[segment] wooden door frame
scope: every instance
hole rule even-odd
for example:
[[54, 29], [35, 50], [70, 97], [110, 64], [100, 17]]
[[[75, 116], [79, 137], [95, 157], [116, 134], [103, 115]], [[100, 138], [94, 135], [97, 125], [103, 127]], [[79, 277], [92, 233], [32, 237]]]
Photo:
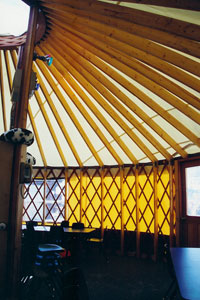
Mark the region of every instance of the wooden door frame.
[[184, 230], [187, 231], [187, 222], [185, 221], [192, 221], [192, 223], [200, 223], [200, 217], [195, 217], [187, 216], [186, 211], [186, 186], [185, 169], [189, 167], [198, 166], [200, 166], [200, 156], [199, 154], [186, 158], [188, 159], [180, 159], [178, 162], [178, 174], [179, 182], [178, 186], [179, 196], [179, 210], [178, 214], [179, 218], [179, 229], [179, 233], [180, 246], [187, 246], [183, 236], [182, 234], [183, 230], [183, 227], [185, 228]]

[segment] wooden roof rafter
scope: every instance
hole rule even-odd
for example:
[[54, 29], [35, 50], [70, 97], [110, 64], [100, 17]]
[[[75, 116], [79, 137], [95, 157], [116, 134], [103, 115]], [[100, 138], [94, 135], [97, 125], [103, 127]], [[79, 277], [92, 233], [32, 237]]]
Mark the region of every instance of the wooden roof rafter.
[[1, 99], [2, 111], [3, 117], [4, 131], [7, 131], [7, 127], [6, 114], [6, 106], [5, 99], [4, 82], [3, 67], [2, 56], [0, 51], [0, 78], [1, 86], [0, 84]]
[[[116, 50], [109, 46], [105, 47], [103, 43], [98, 41], [94, 38], [89, 37], [84, 34], [79, 34], [76, 30], [69, 28], [65, 23], [65, 27], [57, 27], [57, 25], [54, 25], [55, 29], [54, 34], [59, 37], [61, 33], [66, 36], [76, 43], [87, 49], [95, 55], [112, 65], [116, 68], [120, 68], [120, 70], [124, 72], [130, 77], [130, 72], [126, 71], [126, 65], [132, 69], [133, 75], [132, 74], [134, 80], [141, 84], [145, 84], [147, 88], [152, 90], [155, 94], [154, 86], [154, 82], [165, 88], [168, 91], [182, 99], [189, 104], [200, 110], [200, 105], [199, 98], [174, 82], [170, 80], [166, 77], [145, 65], [139, 61], [124, 55], [123, 53]], [[87, 51], [83, 50], [84, 55], [86, 56]], [[133, 69], [135, 70], [137, 75], [134, 75]], [[138, 73], [145, 75], [141, 77]], [[89, 55], [86, 59], [91, 59]], [[145, 79], [146, 76], [150, 81]], [[169, 97], [164, 100], [168, 101]]]
[[[177, 35], [178, 36], [186, 37], [193, 40], [199, 41], [199, 26], [197, 25], [163, 16], [127, 7], [121, 6], [100, 1], [80, 0], [60, 0], [56, 1], [51, 0], [50, 4], [53, 9], [55, 9], [64, 4], [65, 6], [69, 5], [70, 7], [78, 9], [96, 13], [100, 14], [104, 16], [110, 16], [141, 25]], [[40, 5], [44, 8], [48, 6], [48, 1], [42, 0]]]
[[[121, 41], [114, 38], [107, 33], [107, 31], [102, 31], [92, 28], [94, 27], [89, 27], [84, 24], [78, 22], [78, 20], [74, 17], [74, 21], [70, 23], [69, 19], [63, 19], [60, 15], [58, 19], [55, 15], [51, 17], [56, 24], [62, 24], [64, 27], [66, 23], [71, 26], [74, 23], [72, 27], [78, 31], [83, 33], [90, 37], [94, 38], [115, 49], [118, 49], [122, 54], [127, 55], [143, 62], [160, 71], [190, 87], [195, 90], [199, 92], [200, 88], [199, 80], [195, 77], [176, 66], [150, 54], [149, 53], [133, 47]], [[199, 75], [199, 69], [197, 64], [195, 62], [194, 67], [196, 66], [197, 71], [195, 71], [196, 75]]]
[[[115, 130], [111, 127], [109, 123], [100, 111], [98, 111], [93, 103], [88, 99], [90, 98], [85, 98], [82, 100], [86, 101], [88, 106], [91, 110], [96, 116], [103, 125], [114, 139], [116, 142], [126, 154], [134, 164], [138, 161], [136, 159], [134, 156], [123, 141], [120, 138]], [[63, 61], [61, 56], [59, 56], [60, 59], [65, 67], [72, 75], [78, 81], [79, 81], [82, 86], [96, 99], [102, 98], [95, 90], [91, 85], [88, 85], [88, 82], [71, 66], [67, 63], [68, 62], [64, 60]], [[51, 46], [51, 48], [48, 44], [48, 49], [46, 45], [46, 50], [49, 50], [58, 57], [58, 53], [54, 52], [55, 50], [55, 45]]]
[[[67, 113], [73, 121], [79, 132], [80, 133], [91, 152], [94, 156], [99, 165], [102, 166], [103, 164], [102, 160], [100, 158], [97, 154], [92, 144], [88, 138], [85, 132], [81, 126], [81, 125], [72, 111], [64, 98], [59, 90], [50, 78], [49, 76], [46, 78], [52, 87], [54, 91], [60, 102], [61, 102]], [[75, 157], [78, 159], [80, 167], [82, 166], [82, 163], [72, 142], [67, 132], [66, 127], [59, 116], [58, 111], [57, 113], [56, 108], [44, 87], [42, 84], [42, 88], [49, 105], [50, 106], [59, 125], [67, 141], [70, 146]], [[43, 71], [43, 74], [45, 74], [45, 70], [41, 62], [39, 65], [41, 70]], [[39, 49], [40, 48], [36, 48], [36, 51], [38, 51], [38, 53], [42, 54]], [[39, 82], [41, 80], [42, 80], [38, 73]], [[55, 67], [53, 66], [50, 68], [52, 69]]]
[[[145, 94], [138, 90], [138, 91], [140, 95], [139, 99], [140, 98], [142, 94], [142, 101], [148, 106], [154, 110], [160, 115], [168, 122], [176, 128], [177, 128], [186, 136], [190, 139], [191, 138], [193, 142], [197, 145], [199, 145], [199, 139], [188, 129], [180, 122], [173, 117], [173, 116], [168, 113], [157, 104], [145, 95]], [[116, 63], [117, 68], [122, 70], [122, 72], [127, 73], [125, 74], [131, 77], [132, 77], [133, 71], [133, 70], [128, 67], [124, 66], [123, 64], [121, 68], [120, 69], [120, 64], [118, 60]], [[135, 94], [136, 89], [134, 86], [134, 90], [131, 90], [130, 84], [128, 89], [134, 94]], [[97, 40], [94, 40], [94, 45], [96, 41]], [[133, 75], [133, 79], [136, 79]], [[112, 61], [108, 62], [111, 63], [111, 62]], [[127, 72], [124, 71], [127, 70]], [[172, 97], [172, 95], [169, 96]], [[63, 27], [65, 26], [64, 24]], [[144, 85], [144, 80], [143, 83]], [[159, 91], [159, 86], [158, 89]]]
[[44, 166], [45, 167], [47, 167], [47, 162], [46, 158], [42, 145], [39, 135], [36, 125], [35, 121], [30, 105], [30, 104], [29, 102], [28, 109], [28, 115], [30, 120], [31, 126], [32, 126], [35, 138], [36, 141], [38, 146], [39, 150]]
[[[198, 0], [126, 0], [125, 2], [131, 3], [142, 4], [146, 4], [150, 5], [168, 7], [180, 9], [195, 10], [200, 10], [200, 4]], [[111, 2], [116, 0], [110, 0]], [[119, 1], [120, 3], [125, 1]]]
[[[131, 100], [116, 87], [103, 75], [96, 69], [94, 68], [91, 69], [92, 66], [89, 66], [86, 60], [82, 62], [81, 61], [81, 57], [80, 55], [77, 59], [77, 54], [74, 54], [74, 59], [84, 67], [85, 66], [90, 74], [94, 74], [92, 75], [95, 76], [99, 83], [103, 84], [109, 90], [110, 90], [113, 95], [115, 95], [116, 99], [112, 98], [110, 103], [134, 126], [142, 135], [144, 135], [147, 140], [154, 145], [154, 147], [158, 149], [162, 153], [165, 158], [170, 160], [170, 156], [156, 139], [143, 127], [141, 123], [138, 122], [134, 116], [130, 114], [128, 110], [117, 101], [117, 97], [121, 100], [122, 104], [128, 102], [133, 104], [134, 105], [129, 105], [129, 107], [132, 111], [139, 110], [139, 107], [135, 106]], [[70, 52], [70, 48], [67, 48], [68, 41], [66, 39], [66, 52], [72, 56], [73, 58], [73, 54]], [[182, 150], [178, 148], [175, 142], [174, 141], [173, 145], [175, 148], [179, 150], [181, 154], [185, 156], [187, 154], [182, 152]], [[145, 113], [141, 110], [139, 117], [142, 118]], [[98, 67], [103, 64], [102, 60], [101, 62], [100, 60]], [[72, 47], [72, 40], [69, 45]], [[94, 56], [94, 59], [98, 60], [98, 58]], [[83, 52], [87, 52], [86, 48]], [[64, 48], [63, 45], [62, 48]]]
[[[54, 25], [54, 35], [60, 37], [61, 33], [65, 36], [63, 40], [67, 38], [71, 40], [69, 45], [73, 45], [72, 40], [78, 46], [83, 48], [83, 51], [78, 52], [89, 60], [91, 60], [91, 56], [89, 53], [87, 56], [87, 50], [110, 64], [116, 57], [117, 61], [115, 65], [114, 63], [115, 68], [120, 61], [127, 66], [129, 66], [138, 73], [140, 73], [151, 80], [145, 84], [148, 89], [149, 88], [154, 87], [154, 82], [168, 91], [182, 99], [189, 104], [200, 110], [200, 105], [199, 98], [182, 87], [173, 82], [161, 74], [150, 68], [139, 61], [134, 59], [127, 56], [123, 56], [120, 52], [110, 47], [106, 47], [106, 51], [102, 44], [94, 39], [88, 37], [88, 43], [84, 34], [75, 35], [77, 32], [74, 30], [68, 31], [65, 25], [65, 29]], [[139, 83], [144, 84], [144, 78], [138, 75], [134, 77]], [[166, 102], [171, 99], [171, 95], [165, 99]], [[104, 66], [103, 61], [98, 67], [101, 68]], [[187, 109], [186, 111], [184, 107], [184, 113], [187, 113]], [[177, 103], [173, 101], [173, 106]], [[109, 70], [108, 68], [104, 68], [104, 70]], [[124, 69], [123, 65], [120, 70]], [[198, 123], [199, 118], [197, 118]]]
[[54, 130], [50, 120], [42, 102], [42, 100], [39, 94], [40, 93], [36, 91], [35, 93], [35, 97], [37, 101], [39, 108], [40, 106], [41, 113], [42, 113], [45, 120], [47, 126], [54, 142], [59, 154], [64, 166], [67, 167], [67, 162], [64, 155], [62, 148], [58, 140], [55, 130]]
[[[60, 126], [62, 132], [65, 137], [65, 138], [70, 146], [71, 149], [80, 167], [82, 167], [82, 162], [74, 146], [62, 120], [59, 115], [53, 102], [49, 96], [44, 84], [42, 84], [42, 91], [45, 96], [49, 106], [50, 107], [57, 122]], [[44, 67], [43, 63], [41, 62], [37, 62], [37, 65], [45, 77], [48, 82], [50, 81], [52, 87], [55, 91], [55, 84], [47, 72], [47, 71]], [[61, 150], [62, 147], [57, 144], [58, 146], [57, 147], [60, 155], [63, 161], [64, 159], [65, 163], [65, 166], [67, 166], [67, 163], [64, 155]], [[43, 82], [41, 77], [38, 72], [37, 75], [41, 83]], [[50, 132], [54, 132], [52, 126], [49, 127], [50, 131]], [[45, 119], [46, 121], [47, 114], [45, 113], [43, 113]], [[40, 107], [41, 105], [43, 106], [41, 102], [40, 103]]]
[[[66, 83], [63, 78], [65, 77], [65, 80], [68, 82], [81, 98], [87, 97], [81, 89], [80, 87], [70, 75], [70, 74], [65, 75], [67, 74], [61, 63], [57, 60], [54, 65], [57, 67], [57, 71], [55, 68], [51, 68], [50, 71], [54, 77], [58, 80], [63, 89], [70, 98], [72, 102], [73, 102], [92, 128], [101, 140], [104, 145], [110, 152], [110, 153], [114, 158], [119, 165], [123, 163], [122, 162], [118, 155], [105, 136], [89, 114], [76, 96], [73, 92], [69, 87], [70, 86], [66, 86]], [[59, 69], [60, 73], [58, 71]]]
[[[138, 146], [152, 161], [156, 161], [156, 159], [151, 153], [149, 150], [133, 131], [130, 128], [121, 118], [119, 114], [117, 114], [109, 104], [105, 101], [103, 97], [108, 98], [108, 94], [110, 98], [112, 96], [109, 92], [104, 89], [102, 90], [103, 86], [100, 86], [99, 82], [97, 82], [95, 78], [89, 74], [90, 73], [80, 68], [80, 66], [65, 53], [64, 57], [66, 58], [71, 65], [75, 68], [78, 73], [75, 78], [83, 85], [85, 89], [89, 91], [90, 89], [90, 92], [94, 98], [112, 118], [129, 136]], [[128, 148], [126, 147], [129, 158], [131, 158], [132, 154]], [[55, 48], [58, 54], [60, 47], [54, 45], [54, 50]], [[95, 90], [95, 89], [100, 92], [98, 94]], [[89, 90], [88, 87], [88, 82], [90, 85]], [[124, 147], [123, 150], [125, 149]]]
[[[61, 13], [66, 10], [71, 13], [85, 17], [84, 16], [94, 21], [98, 21], [99, 22], [124, 31], [137, 36], [153, 41], [180, 51], [187, 54], [192, 55], [199, 58], [200, 48], [199, 44], [197, 41], [182, 37], [166, 32], [164, 32], [158, 29], [149, 28], [148, 26], [145, 26], [134, 23], [129, 22], [125, 20], [115, 18], [114, 16], [108, 16], [100, 14], [97, 12], [93, 12], [73, 8], [65, 4]], [[47, 7], [43, 8], [51, 15], [51, 12]], [[51, 9], [51, 5], [47, 6]], [[60, 13], [59, 5], [58, 10]]]

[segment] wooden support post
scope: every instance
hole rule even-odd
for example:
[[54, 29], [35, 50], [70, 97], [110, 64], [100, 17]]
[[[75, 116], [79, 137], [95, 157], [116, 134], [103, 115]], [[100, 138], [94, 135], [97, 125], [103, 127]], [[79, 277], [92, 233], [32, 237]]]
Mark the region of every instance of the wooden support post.
[[154, 164], [153, 168], [154, 184], [154, 258], [155, 262], [157, 260], [158, 244], [158, 204], [157, 187], [157, 177], [158, 169], [157, 164]]
[[82, 198], [83, 194], [83, 171], [81, 168], [80, 173], [80, 222], [82, 222], [82, 208], [83, 210], [82, 203], [83, 205], [82, 200], [83, 196]]
[[138, 259], [140, 256], [140, 229], [139, 210], [139, 174], [138, 165], [136, 165], [135, 172], [135, 189], [136, 205], [136, 253]]
[[175, 171], [175, 188], [176, 186], [175, 195], [175, 201], [176, 225], [176, 246], [179, 247], [180, 245], [180, 204], [179, 187], [179, 165], [177, 160], [175, 160], [175, 165], [174, 163]]
[[122, 167], [120, 167], [120, 190], [121, 194], [120, 192], [121, 200], [121, 255], [124, 255], [124, 186], [123, 188], [124, 168]]
[[170, 161], [169, 168], [169, 181], [170, 197], [170, 247], [174, 246], [173, 245], [174, 229], [174, 201], [173, 184], [173, 161]]
[[104, 234], [104, 170], [102, 167], [100, 173], [101, 171], [101, 238], [103, 238]]
[[[20, 270], [21, 235], [22, 216], [23, 206], [23, 200], [20, 192], [23, 188], [22, 184], [19, 184], [20, 170], [20, 165], [21, 161], [25, 160], [26, 146], [24, 145], [16, 145], [14, 150], [14, 154], [10, 197], [10, 210], [9, 215], [8, 238], [7, 265], [7, 276], [6, 280], [9, 287], [8, 296], [7, 298], [12, 299], [16, 298], [18, 293], [17, 286], [19, 282]], [[26, 128], [26, 123], [28, 107], [28, 101], [30, 81], [32, 67], [33, 55], [34, 46], [38, 12], [38, 8], [32, 6], [30, 10], [29, 23], [28, 27], [27, 38], [24, 50], [23, 60], [22, 77], [20, 89], [20, 100], [17, 107], [15, 118], [15, 122], [16, 127], [22, 128]]]
[[68, 169], [65, 169], [65, 209], [64, 216], [65, 220], [68, 220]]
[[47, 188], [47, 169], [45, 169], [44, 172], [43, 177], [44, 175], [44, 189], [43, 204], [43, 217], [42, 224], [44, 224], [45, 226], [46, 222], [46, 215], [45, 211], [46, 207], [46, 196], [47, 192], [46, 194]]

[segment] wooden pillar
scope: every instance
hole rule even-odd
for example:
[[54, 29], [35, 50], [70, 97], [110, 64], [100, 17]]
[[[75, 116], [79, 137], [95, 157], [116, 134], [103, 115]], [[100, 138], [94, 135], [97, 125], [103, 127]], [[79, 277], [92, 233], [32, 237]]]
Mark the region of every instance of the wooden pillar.
[[[8, 240], [7, 259], [5, 259], [7, 266], [7, 272], [6, 281], [9, 288], [7, 298], [10, 299], [16, 299], [18, 293], [17, 289], [19, 280], [20, 272], [20, 263], [21, 241], [21, 230], [22, 220], [23, 202], [23, 198], [20, 193], [23, 192], [23, 185], [19, 183], [20, 171], [20, 163], [25, 160], [26, 150], [26, 145], [16, 145], [14, 149], [12, 173], [11, 185], [10, 194], [10, 202], [8, 226]], [[19, 95], [19, 100], [17, 103], [14, 123], [16, 128], [26, 128], [26, 124], [28, 107], [28, 101], [30, 81], [32, 67], [34, 44], [35, 40], [38, 10], [38, 8], [33, 6], [30, 8], [30, 12], [26, 44], [24, 48], [22, 68], [22, 75], [20, 88]]]
[[170, 197], [170, 247], [174, 246], [173, 245], [174, 229], [174, 201], [173, 184], [173, 161], [170, 161], [169, 168], [169, 181]]
[[124, 171], [123, 167], [120, 167], [120, 190], [121, 194], [120, 192], [121, 198], [121, 255], [125, 254], [124, 253], [124, 189], [123, 185], [124, 177]]
[[65, 212], [64, 216], [65, 220], [68, 220], [68, 169], [65, 169]]
[[43, 172], [44, 184], [44, 188], [43, 203], [43, 217], [42, 224], [45, 225], [46, 223], [46, 202], [47, 186], [47, 170], [46, 167], [44, 171]]
[[158, 168], [156, 162], [153, 167], [154, 185], [154, 258], [155, 262], [157, 260], [158, 244], [158, 204], [157, 187], [157, 178]]
[[0, 173], [0, 182], [1, 180], [0, 188], [1, 202], [0, 213], [0, 223], [6, 224], [6, 228], [0, 230], [0, 299], [6, 299], [6, 293], [7, 295], [6, 286], [9, 290], [10, 287], [7, 284], [7, 280], [6, 276], [7, 270], [6, 271], [7, 266], [6, 262], [7, 254], [8, 242], [7, 244], [8, 238], [8, 230], [9, 208], [10, 202], [9, 204], [11, 182], [12, 166], [14, 147], [14, 145], [0, 141], [0, 166], [1, 164]]
[[83, 218], [82, 219], [83, 213], [82, 215], [83, 207], [83, 201], [82, 203], [83, 199], [82, 201], [83, 197], [83, 169], [81, 169], [80, 172], [80, 222], [82, 222]]
[[139, 169], [138, 171], [139, 166], [137, 165], [136, 164], [135, 173], [135, 189], [136, 205], [136, 254], [138, 259], [140, 256], [140, 226], [139, 213], [140, 215], [139, 208]]
[[180, 203], [179, 186], [179, 164], [177, 160], [176, 159], [174, 163], [175, 171], [175, 201], [176, 219], [176, 246], [179, 247], [180, 245]]
[[104, 234], [104, 174], [105, 172], [103, 168], [102, 167], [100, 171], [101, 173], [101, 238], [103, 238]]

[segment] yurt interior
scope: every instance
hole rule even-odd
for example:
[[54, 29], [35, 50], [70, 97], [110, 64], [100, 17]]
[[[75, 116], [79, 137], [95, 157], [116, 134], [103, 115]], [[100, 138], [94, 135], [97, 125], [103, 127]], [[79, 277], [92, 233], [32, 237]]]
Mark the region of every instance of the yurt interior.
[[[0, 174], [0, 299], [5, 300], [119, 300], [200, 299], [200, 46], [200, 0], [194, 0], [18, 0], [0, 1], [0, 159], [1, 163]], [[13, 33], [9, 30], [11, 23], [16, 30], [27, 12], [27, 23], [20, 33]]]

